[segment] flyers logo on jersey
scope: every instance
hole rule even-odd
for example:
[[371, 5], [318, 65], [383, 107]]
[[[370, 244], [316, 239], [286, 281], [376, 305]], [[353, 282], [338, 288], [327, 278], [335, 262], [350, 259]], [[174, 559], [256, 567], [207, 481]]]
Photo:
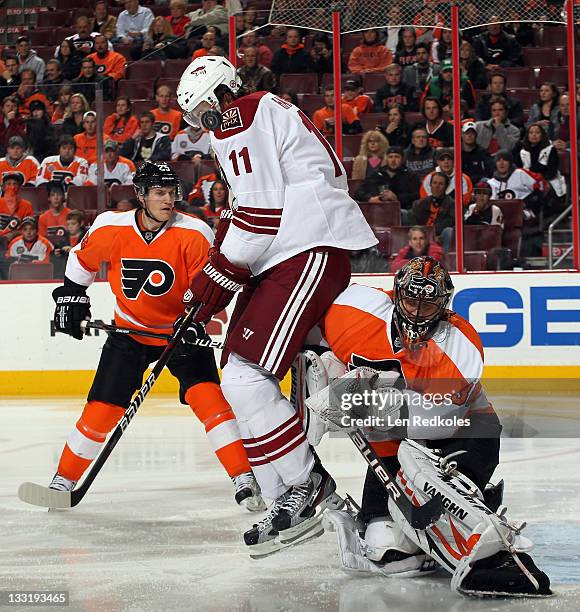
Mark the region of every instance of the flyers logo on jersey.
[[163, 295], [171, 289], [175, 280], [175, 273], [171, 266], [164, 261], [152, 259], [128, 259], [122, 258], [121, 261], [122, 266], [121, 270], [123, 294], [130, 300], [136, 300], [143, 290], [147, 295], [154, 297], [158, 297]]
[[242, 128], [243, 124], [240, 112], [237, 107], [233, 107], [226, 110], [222, 113], [222, 123], [220, 128], [222, 132], [238, 128]]

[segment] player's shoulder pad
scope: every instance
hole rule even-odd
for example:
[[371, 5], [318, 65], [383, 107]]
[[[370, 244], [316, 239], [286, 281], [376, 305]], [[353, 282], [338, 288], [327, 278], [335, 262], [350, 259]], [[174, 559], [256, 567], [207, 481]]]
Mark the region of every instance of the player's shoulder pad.
[[[484, 359], [484, 352], [482, 342], [478, 333], [468, 320], [453, 311], [449, 311], [446, 323], [448, 327], [449, 337], [445, 343], [446, 347], [461, 356], [461, 360], [465, 362], [464, 358], [471, 354], [471, 359], [466, 360], [472, 362], [473, 366], [477, 369], [482, 366]], [[465, 378], [476, 378], [476, 375], [471, 374]], [[455, 363], [459, 366], [457, 359], [454, 359]], [[475, 363], [479, 361], [480, 366]], [[450, 351], [446, 350], [447, 354]]]
[[202, 234], [206, 238], [210, 245], [213, 244], [214, 238], [214, 234], [208, 224], [196, 216], [181, 212], [176, 211], [172, 219], [168, 225], [169, 227], [173, 227], [196, 231]]
[[246, 131], [253, 123], [259, 107], [259, 105], [273, 95], [268, 92], [262, 91], [243, 96], [238, 99], [222, 113], [222, 123], [219, 129], [213, 132], [214, 137], [218, 140], [224, 140], [230, 137]]
[[386, 312], [392, 305], [392, 301], [389, 293], [381, 289], [353, 283], [338, 296], [334, 301], [335, 305], [349, 306], [381, 318], [386, 318]]
[[88, 235], [94, 233], [96, 230], [107, 227], [120, 227], [131, 226], [133, 223], [135, 215], [135, 210], [132, 210], [123, 212], [112, 211], [108, 211], [98, 214], [88, 231]]

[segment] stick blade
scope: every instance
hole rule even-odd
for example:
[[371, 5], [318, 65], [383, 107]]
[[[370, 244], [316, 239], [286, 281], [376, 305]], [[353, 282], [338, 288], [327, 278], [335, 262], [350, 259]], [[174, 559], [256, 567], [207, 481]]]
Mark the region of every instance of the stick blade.
[[70, 491], [60, 491], [29, 482], [26, 482], [21, 484], [18, 490], [18, 496], [21, 501], [32, 505], [49, 508], [68, 508], [72, 507]]
[[411, 510], [405, 518], [414, 529], [424, 530], [439, 519], [443, 511], [442, 499], [440, 494], [437, 494], [427, 502], [419, 507], [411, 506]]

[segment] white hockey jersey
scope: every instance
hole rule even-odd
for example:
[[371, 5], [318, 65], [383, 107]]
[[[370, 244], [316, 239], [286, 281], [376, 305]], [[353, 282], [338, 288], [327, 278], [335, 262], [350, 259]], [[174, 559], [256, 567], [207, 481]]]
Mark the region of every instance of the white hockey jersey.
[[268, 92], [256, 92], [238, 100], [224, 112], [221, 128], [211, 133], [211, 144], [235, 198], [233, 204], [234, 216], [220, 250], [235, 264], [246, 265], [256, 275], [297, 254], [318, 246], [326, 246], [349, 250], [361, 250], [372, 246], [378, 242], [355, 201], [348, 194], [345, 170], [329, 144], [301, 110]]
[[[191, 152], [198, 152], [204, 154], [208, 154], [210, 150], [210, 138], [209, 133], [205, 131], [200, 134], [192, 127], [189, 127], [178, 132], [172, 143], [172, 152], [171, 150], [172, 159], [178, 159], [179, 155], [184, 155]], [[193, 135], [193, 138], [198, 138], [193, 141], [189, 134]]]
[[492, 190], [491, 200], [504, 199], [524, 199], [532, 193], [534, 189], [545, 191], [548, 183], [539, 176], [522, 169], [516, 168], [509, 176], [506, 180], [500, 180], [495, 177], [487, 181]]
[[[120, 156], [115, 166], [110, 170], [106, 162], [104, 165], [104, 180], [106, 185], [109, 186], [116, 184], [125, 185], [133, 185], [133, 176], [135, 172], [135, 166], [131, 160]], [[89, 167], [87, 184], [97, 185], [97, 176], [98, 168], [97, 163], [94, 163]]]

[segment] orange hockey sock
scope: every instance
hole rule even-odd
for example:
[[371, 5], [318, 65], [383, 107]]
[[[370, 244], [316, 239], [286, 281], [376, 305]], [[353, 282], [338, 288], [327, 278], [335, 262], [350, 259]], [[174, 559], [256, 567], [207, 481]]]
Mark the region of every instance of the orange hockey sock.
[[217, 384], [212, 382], [205, 382], [190, 387], [185, 394], [185, 399], [204, 426], [212, 449], [230, 477], [234, 477], [251, 470], [245, 450], [242, 443], [235, 416]]
[[62, 453], [57, 470], [59, 474], [71, 480], [78, 481], [92, 461], [98, 454], [106, 439], [107, 435], [117, 423], [125, 411], [122, 407], [98, 401], [90, 401], [85, 406], [82, 414], [68, 438]]

